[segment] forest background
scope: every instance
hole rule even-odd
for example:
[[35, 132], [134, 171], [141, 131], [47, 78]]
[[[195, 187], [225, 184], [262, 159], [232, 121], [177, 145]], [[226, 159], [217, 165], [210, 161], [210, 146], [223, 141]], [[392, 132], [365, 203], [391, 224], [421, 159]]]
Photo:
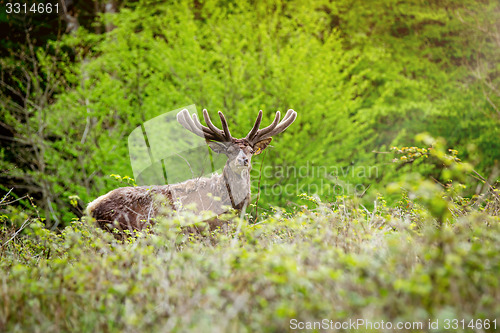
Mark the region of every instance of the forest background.
[[[416, 146], [415, 135], [423, 132], [446, 139], [447, 147], [458, 150], [460, 158], [473, 164], [479, 173], [491, 181], [498, 177], [500, 148], [499, 45], [499, 7], [495, 1], [293, 1], [276, 2], [186, 1], [166, 3], [155, 1], [69, 2], [66, 14], [0, 14], [1, 40], [1, 190], [4, 194], [11, 189], [19, 197], [29, 193], [46, 219], [47, 225], [66, 224], [89, 201], [120, 185], [110, 174], [133, 177], [127, 147], [127, 137], [133, 129], [158, 115], [191, 104], [208, 109], [213, 116], [219, 109], [226, 114], [235, 136], [245, 136], [260, 109], [264, 110], [264, 122], [270, 122], [276, 110], [295, 109], [300, 117], [288, 131], [273, 142], [273, 149], [253, 162], [253, 193], [261, 192], [260, 204], [283, 206], [298, 202], [300, 193], [317, 194], [324, 200], [333, 200], [336, 195], [359, 195], [371, 202], [388, 183], [396, 181], [407, 171], [426, 169], [411, 163], [403, 169], [393, 163], [392, 146]], [[76, 195], [81, 201], [79, 209], [70, 204]], [[428, 168], [423, 171], [438, 179], [439, 175]], [[483, 189], [470, 188], [469, 196]], [[27, 209], [32, 206], [22, 199]]]
[[[190, 0], [172, 1], [70, 0], [63, 2], [25, 1], [27, 13], [8, 13], [10, 1], [0, 1], [0, 331], [13, 332], [145, 332], [280, 332], [290, 330], [293, 318], [303, 323], [327, 318], [341, 322], [357, 318], [380, 322], [439, 322], [439, 331], [497, 331], [500, 324], [500, 190], [500, 4], [492, 0], [384, 0], [326, 0], [268, 1]], [[272, 147], [252, 159], [252, 204], [244, 216], [231, 216], [226, 230], [206, 236], [184, 235], [180, 226], [204, 221], [197, 215], [158, 220], [151, 233], [136, 233], [121, 241], [82, 218], [86, 204], [115, 187], [134, 185], [127, 144], [128, 135], [141, 124], [162, 114], [193, 104], [215, 116], [218, 109], [225, 113], [233, 136], [242, 137], [249, 131], [259, 110], [264, 112], [263, 124], [272, 122], [275, 111], [293, 109], [299, 114], [294, 124], [273, 140]], [[407, 331], [427, 331], [429, 326], [413, 326]], [[381, 331], [364, 327], [360, 331]]]

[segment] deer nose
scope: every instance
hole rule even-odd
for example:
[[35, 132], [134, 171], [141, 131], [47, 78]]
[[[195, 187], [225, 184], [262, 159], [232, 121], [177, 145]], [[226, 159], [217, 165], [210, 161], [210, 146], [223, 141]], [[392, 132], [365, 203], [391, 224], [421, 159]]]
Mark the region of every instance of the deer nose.
[[250, 165], [249, 164], [249, 161], [247, 157], [243, 157], [238, 159], [240, 164], [246, 166]]

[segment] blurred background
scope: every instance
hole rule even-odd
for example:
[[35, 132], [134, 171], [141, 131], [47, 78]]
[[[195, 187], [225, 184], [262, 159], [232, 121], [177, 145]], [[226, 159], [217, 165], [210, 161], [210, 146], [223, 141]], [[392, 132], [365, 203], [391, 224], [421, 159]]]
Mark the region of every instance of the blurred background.
[[[51, 13], [41, 13], [37, 6], [51, 1], [20, 1], [20, 13], [9, 12], [11, 1], [0, 1], [0, 197], [11, 190], [21, 209], [38, 209], [48, 226], [64, 226], [80, 215], [88, 202], [114, 188], [127, 185], [122, 177], [132, 176], [126, 138], [137, 126], [168, 111], [195, 104], [199, 112], [205, 107], [215, 120], [217, 110], [224, 111], [233, 136], [245, 136], [250, 129], [259, 110], [264, 110], [263, 124], [271, 122], [277, 109], [283, 112], [291, 108], [298, 112], [297, 121], [284, 133], [276, 137], [267, 152], [253, 159], [252, 185], [254, 194], [260, 193], [259, 205], [264, 209], [272, 205], [289, 209], [302, 204], [299, 194], [317, 195], [326, 202], [340, 195], [358, 196], [368, 203], [390, 183], [415, 170], [437, 179], [440, 173], [422, 163], [395, 164], [391, 147], [416, 146], [415, 135], [423, 132], [446, 139], [447, 148], [458, 150], [458, 157], [473, 164], [475, 169], [493, 184], [499, 175], [500, 141], [500, 5], [494, 0], [386, 1], [347, 0], [329, 1], [182, 1], [53, 1]], [[480, 193], [483, 187], [471, 185], [469, 195]]]

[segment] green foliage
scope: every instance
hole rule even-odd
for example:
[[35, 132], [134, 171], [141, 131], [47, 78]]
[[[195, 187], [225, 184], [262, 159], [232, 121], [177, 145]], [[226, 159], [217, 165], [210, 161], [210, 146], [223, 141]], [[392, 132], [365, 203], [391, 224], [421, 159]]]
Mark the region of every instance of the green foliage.
[[[360, 317], [369, 321], [401, 322], [406, 321], [427, 323], [429, 319], [494, 319], [500, 316], [498, 275], [500, 271], [499, 251], [500, 221], [498, 215], [477, 210], [446, 220], [438, 228], [425, 207], [408, 206], [408, 197], [403, 195], [400, 207], [389, 208], [381, 197], [375, 209], [370, 212], [357, 201], [342, 197], [330, 205], [310, 197], [316, 208], [299, 210], [292, 216], [279, 211], [254, 225], [234, 217], [227, 230], [212, 233], [209, 237], [188, 237], [178, 231], [181, 224], [199, 221], [199, 217], [185, 216], [159, 221], [150, 234], [140, 233], [120, 242], [88, 221], [75, 221], [59, 235], [44, 228], [40, 222], [34, 221], [21, 233], [5, 246], [9, 232], [1, 233], [0, 278], [2, 285], [0, 328], [9, 332], [43, 330], [95, 332], [152, 331], [275, 332], [288, 328], [292, 318], [302, 321], [317, 321], [327, 317], [338, 322]], [[500, 199], [489, 199], [500, 208]]]
[[[27, 32], [25, 45], [16, 33], [16, 51], [0, 53], [0, 190], [6, 192], [0, 196], [0, 332], [38, 331], [129, 332], [155, 331], [274, 332], [288, 329], [292, 318], [302, 321], [363, 319], [387, 322], [500, 318], [500, 244], [500, 192], [498, 188], [498, 161], [500, 156], [498, 19], [500, 14], [498, 1], [449, 0], [425, 2], [407, 1], [191, 1], [162, 2], [144, 0], [113, 2], [119, 10], [99, 16], [92, 24], [87, 14], [79, 30], [42, 46]], [[272, 142], [272, 147], [253, 159], [252, 186], [259, 196], [242, 220], [228, 213], [229, 227], [206, 235], [187, 234], [186, 225], [206, 225], [201, 216], [185, 215], [160, 220], [151, 230], [130, 232], [121, 237], [94, 227], [93, 222], [74, 218], [82, 213], [83, 205], [116, 186], [135, 186], [126, 146], [128, 133], [149, 119], [190, 104], [226, 114], [233, 136], [245, 136], [260, 109], [265, 110], [263, 123], [271, 121], [274, 111], [292, 108], [298, 112], [297, 122]]]
[[300, 193], [316, 194], [326, 201], [338, 195], [356, 194], [372, 201], [385, 184], [399, 179], [401, 173], [388, 164], [387, 155], [374, 153], [387, 151], [391, 146], [411, 143], [416, 134], [424, 131], [441, 138], [472, 161], [480, 174], [494, 174], [499, 157], [498, 86], [498, 2], [448, 0], [437, 3], [386, 1], [257, 2], [185, 1], [170, 3], [143, 0], [138, 2], [124, 2], [117, 13], [109, 13], [99, 18], [96, 27], [113, 27], [104, 34], [83, 28], [44, 48], [26, 48], [19, 56], [2, 59], [2, 70], [17, 93], [4, 87], [1, 111], [13, 133], [12, 145], [1, 149], [3, 170], [7, 170], [2, 187], [6, 192], [12, 185], [25, 184], [33, 193], [50, 225], [71, 219], [71, 196], [77, 195], [85, 203], [116, 186], [108, 174], [132, 175], [125, 138], [136, 126], [158, 115], [193, 103], [213, 114], [219, 109], [226, 113], [233, 135], [244, 136], [249, 129], [259, 109], [264, 109], [264, 122], [270, 122], [275, 110], [295, 109], [299, 114], [296, 123], [273, 141], [271, 149], [253, 160], [253, 193], [261, 192], [260, 204], [266, 207], [294, 202]]
[[[4, 287], [0, 303], [0, 329], [11, 332], [44, 329], [67, 331], [155, 331], [273, 332], [289, 328], [292, 319], [305, 322], [329, 318], [338, 322], [361, 318], [370, 322], [419, 322], [425, 325], [431, 320], [471, 320], [492, 321], [500, 316], [498, 275], [500, 271], [499, 243], [500, 233], [500, 193], [492, 187], [481, 196], [466, 200], [462, 196], [463, 184], [473, 168], [458, 159], [456, 150], [446, 151], [444, 141], [423, 134], [418, 138], [430, 148], [406, 147], [393, 149], [407, 158], [397, 159], [398, 163], [421, 163], [441, 172], [433, 183], [417, 173], [409, 174], [400, 182], [389, 186], [388, 190], [400, 192], [396, 205], [390, 206], [380, 194], [369, 211], [357, 197], [339, 196], [332, 203], [323, 203], [317, 195], [300, 194], [301, 199], [313, 207], [300, 206], [292, 214], [277, 206], [261, 215], [259, 222], [252, 224], [231, 214], [223, 217], [229, 221], [227, 227], [204, 235], [190, 234], [183, 228], [192, 224], [203, 226], [205, 217], [188, 214], [158, 219], [152, 229], [117, 237], [98, 228], [88, 219], [73, 221], [59, 234], [45, 228], [42, 220], [12, 207], [5, 197], [0, 201], [2, 228], [0, 232], [0, 278]], [[113, 175], [119, 181], [131, 179]]]

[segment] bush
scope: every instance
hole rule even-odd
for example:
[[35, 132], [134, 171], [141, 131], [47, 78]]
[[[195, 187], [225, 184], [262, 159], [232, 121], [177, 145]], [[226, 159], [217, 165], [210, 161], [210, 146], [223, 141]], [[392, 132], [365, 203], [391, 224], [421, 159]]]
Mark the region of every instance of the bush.
[[[98, 229], [89, 221], [75, 221], [59, 235], [46, 229], [35, 219], [6, 246], [4, 241], [12, 235], [3, 231], [0, 276], [2, 285], [0, 329], [11, 332], [40, 330], [93, 332], [98, 331], [210, 331], [217, 332], [254, 331], [271, 332], [287, 330], [293, 318], [300, 322], [319, 321], [325, 318], [340, 322], [358, 318], [374, 322], [422, 322], [425, 326], [430, 319], [440, 321], [441, 328], [446, 319], [493, 320], [500, 315], [498, 275], [500, 268], [499, 253], [500, 217], [476, 209], [438, 224], [433, 214], [418, 204], [388, 207], [380, 197], [374, 210], [368, 211], [359, 201], [341, 197], [330, 205], [308, 196], [314, 209], [301, 208], [292, 215], [280, 210], [254, 225], [234, 217], [227, 232], [216, 231], [209, 237], [189, 237], [179, 232], [179, 225], [197, 220], [192, 216], [161, 220], [154, 228], [152, 234], [137, 233], [125, 241], [118, 241], [110, 234]], [[498, 197], [493, 196], [487, 204], [499, 205]]]

